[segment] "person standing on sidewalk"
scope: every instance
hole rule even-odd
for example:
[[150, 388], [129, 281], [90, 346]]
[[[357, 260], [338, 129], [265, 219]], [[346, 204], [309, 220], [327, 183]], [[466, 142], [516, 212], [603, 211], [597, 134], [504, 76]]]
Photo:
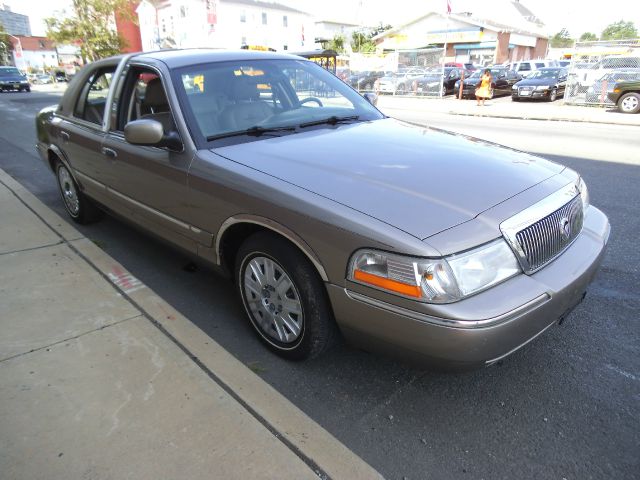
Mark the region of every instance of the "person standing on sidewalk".
[[486, 69], [482, 74], [480, 86], [476, 89], [475, 94], [478, 106], [484, 105], [486, 99], [491, 98], [492, 94], [492, 77], [490, 69]]

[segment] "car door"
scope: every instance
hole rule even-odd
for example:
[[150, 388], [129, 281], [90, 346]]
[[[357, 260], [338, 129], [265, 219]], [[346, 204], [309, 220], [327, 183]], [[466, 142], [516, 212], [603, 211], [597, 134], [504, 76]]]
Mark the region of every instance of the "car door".
[[162, 124], [165, 134], [172, 132], [183, 137], [187, 132], [178, 132], [167, 94], [167, 83], [159, 71], [145, 66], [131, 65], [123, 72], [122, 88], [116, 101], [117, 111], [110, 122], [110, 127], [103, 144], [104, 151], [110, 156], [113, 166], [113, 175], [108, 187], [110, 193], [118, 203], [118, 208], [121, 213], [162, 237], [190, 251], [196, 252], [198, 241], [209, 242], [205, 234], [190, 226], [189, 221], [191, 207], [188, 201], [188, 191], [187, 174], [194, 152], [183, 149], [163, 147], [134, 145], [127, 142], [124, 133], [125, 125], [131, 121], [143, 119], [158, 121]]
[[105, 66], [98, 66], [85, 74], [83, 83], [75, 99], [73, 110], [69, 115], [61, 116], [55, 131], [56, 141], [64, 156], [72, 168], [74, 176], [85, 193], [98, 201], [107, 203], [106, 188], [111, 176], [110, 165], [101, 150], [105, 134], [104, 127], [104, 116], [108, 93], [117, 64]]
[[494, 79], [495, 86], [494, 87], [494, 94], [495, 96], [499, 95], [503, 95], [510, 92], [510, 88], [507, 77], [506, 70], [499, 71]]

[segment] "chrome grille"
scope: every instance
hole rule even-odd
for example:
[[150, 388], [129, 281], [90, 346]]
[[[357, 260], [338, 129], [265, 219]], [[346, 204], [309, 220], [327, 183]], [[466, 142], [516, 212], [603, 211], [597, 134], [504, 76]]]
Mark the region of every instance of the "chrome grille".
[[563, 206], [540, 220], [517, 232], [515, 237], [527, 262], [522, 262], [526, 272], [530, 273], [540, 268], [564, 251], [575, 239], [582, 229], [583, 221], [582, 201], [579, 195]]

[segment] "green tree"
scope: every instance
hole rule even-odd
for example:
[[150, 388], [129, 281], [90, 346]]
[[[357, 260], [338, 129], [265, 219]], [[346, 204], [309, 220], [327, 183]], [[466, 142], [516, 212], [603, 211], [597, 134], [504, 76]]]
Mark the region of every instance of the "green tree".
[[554, 48], [570, 47], [573, 46], [574, 42], [566, 28], [562, 28], [560, 32], [557, 33], [550, 38], [550, 46]]
[[345, 51], [345, 38], [341, 35], [336, 34], [331, 40], [327, 43], [325, 48], [330, 49], [335, 51], [339, 54], [343, 54]]
[[375, 52], [376, 46], [372, 39], [373, 36], [370, 31], [369, 33], [357, 32], [352, 32], [351, 47], [353, 52], [370, 53]]
[[579, 41], [596, 41], [597, 39], [597, 35], [594, 33], [589, 32], [585, 32], [580, 36]]
[[603, 30], [601, 36], [602, 40], [616, 40], [636, 38], [639, 36], [637, 29], [632, 21], [625, 22], [624, 20], [620, 20], [609, 25]]
[[12, 49], [12, 45], [6, 32], [3, 25], [0, 23], [0, 65], [7, 65], [9, 62], [9, 53]]
[[45, 19], [47, 30], [47, 37], [58, 43], [71, 43], [80, 45], [81, 55], [84, 62], [92, 61], [120, 53], [121, 49], [126, 46], [126, 42], [112, 27], [115, 14], [130, 20], [135, 20], [129, 7], [129, 0], [72, 0], [73, 11], [71, 16], [50, 17]]

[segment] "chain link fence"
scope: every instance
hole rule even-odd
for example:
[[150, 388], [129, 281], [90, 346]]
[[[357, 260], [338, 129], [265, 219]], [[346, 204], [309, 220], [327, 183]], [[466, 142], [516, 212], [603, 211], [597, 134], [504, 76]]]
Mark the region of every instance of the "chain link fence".
[[[360, 92], [374, 92], [380, 95], [424, 96], [441, 97], [452, 91], [453, 87], [449, 88], [448, 84], [453, 85], [449, 72], [443, 71], [444, 53], [444, 48], [432, 48], [430, 49], [402, 50], [391, 51], [380, 54], [368, 54], [354, 53], [349, 56], [348, 64], [349, 72], [343, 75], [343, 80]], [[443, 72], [447, 74], [446, 78], [443, 77]]]
[[576, 43], [569, 68], [567, 83], [564, 98], [564, 104], [604, 106], [612, 106], [613, 102], [608, 98], [616, 82], [626, 80], [640, 80], [640, 39], [629, 40], [582, 42]]

